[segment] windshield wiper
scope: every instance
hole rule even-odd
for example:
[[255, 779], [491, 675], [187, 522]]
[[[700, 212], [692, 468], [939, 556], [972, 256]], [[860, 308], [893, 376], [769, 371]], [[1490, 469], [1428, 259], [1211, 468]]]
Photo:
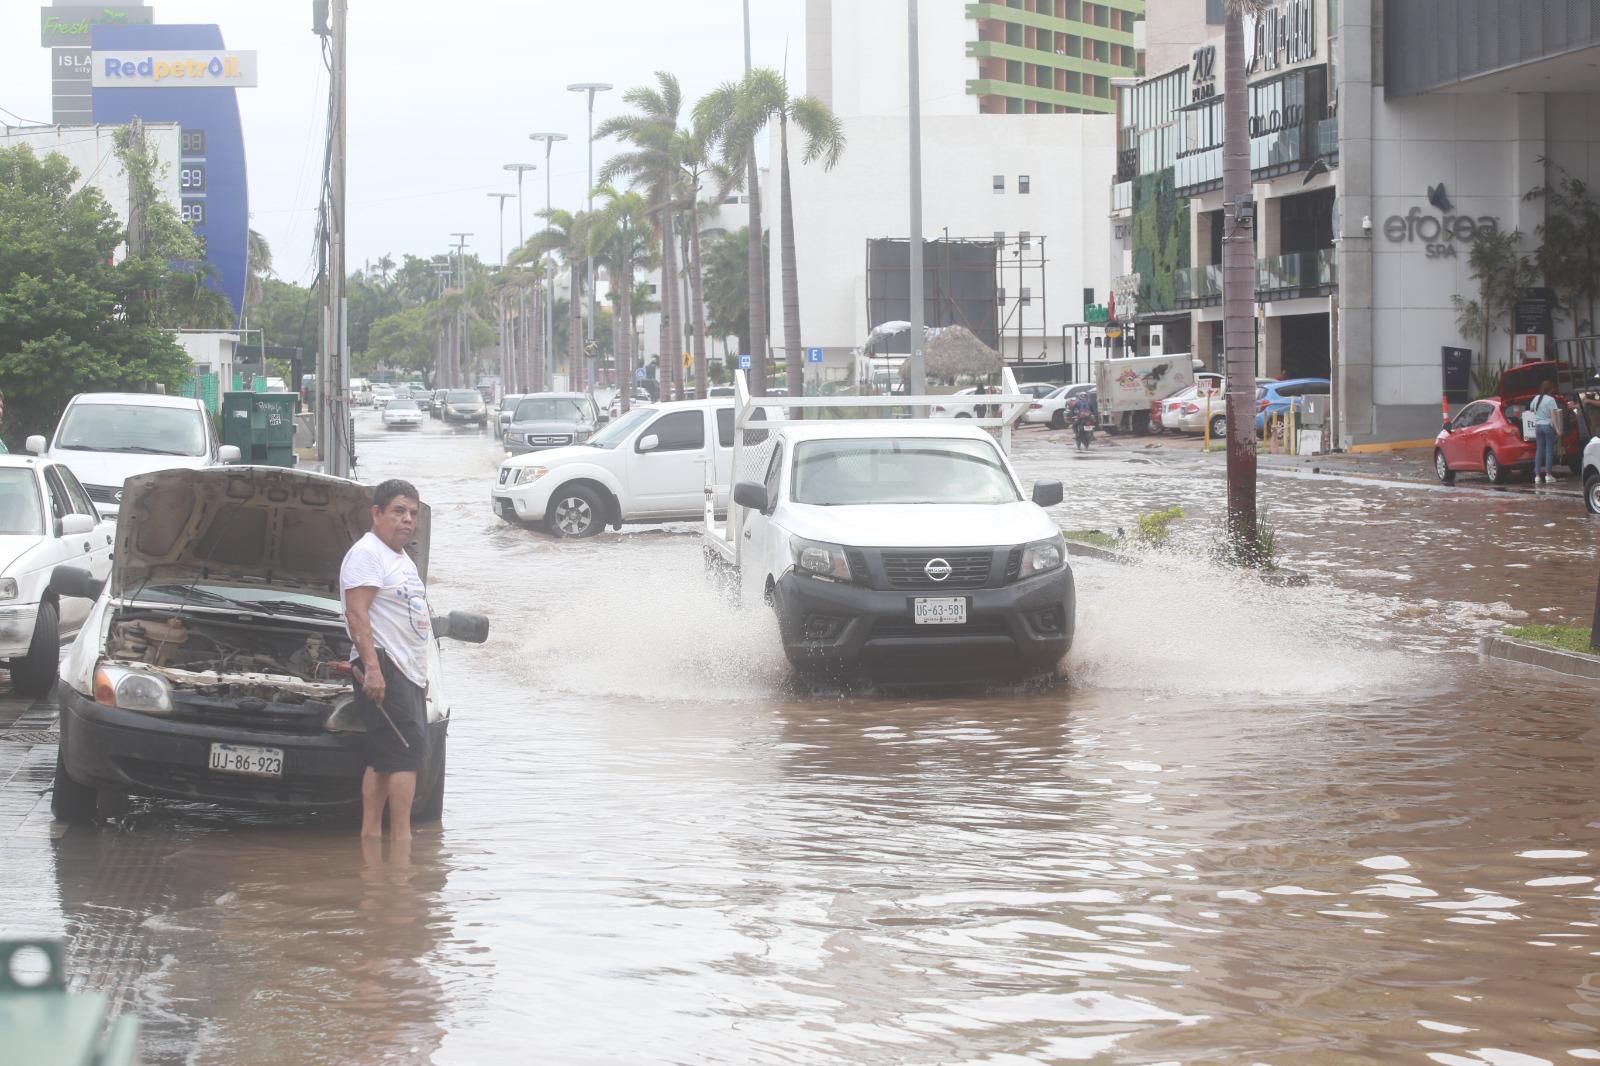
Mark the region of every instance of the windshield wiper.
[[234, 600], [233, 602], [249, 609], [261, 609], [290, 614], [296, 614], [312, 617], [322, 617], [336, 620], [343, 617], [340, 611], [290, 600], [262, 600], [247, 604]]
[[188, 456], [195, 453], [154, 448], [144, 446], [130, 445], [121, 447], [81, 450], [96, 450], [106, 452]]

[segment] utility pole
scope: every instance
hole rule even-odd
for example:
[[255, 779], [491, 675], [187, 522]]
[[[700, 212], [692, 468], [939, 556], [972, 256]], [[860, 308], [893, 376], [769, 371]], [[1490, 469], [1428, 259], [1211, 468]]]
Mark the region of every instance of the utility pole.
[[[766, 291], [763, 267], [765, 262], [761, 222], [759, 175], [755, 154], [755, 142], [754, 137], [747, 148], [746, 185], [748, 195], [747, 264], [748, 319], [750, 332], [751, 369], [747, 378], [752, 395], [765, 395], [767, 390]], [[751, 38], [749, 0], [743, 0], [744, 58], [744, 73], [747, 78], [752, 70]]]
[[[540, 318], [543, 326], [541, 356], [538, 365], [543, 366], [548, 362], [549, 354], [553, 348], [553, 309], [555, 305], [554, 272], [548, 251], [544, 257], [546, 286], [545, 295], [541, 305]], [[537, 132], [529, 134], [529, 139], [538, 142], [543, 142], [545, 147], [546, 193], [546, 216], [552, 209], [551, 190], [551, 151], [554, 143], [568, 139], [565, 134], [552, 132]], [[544, 391], [544, 372], [540, 369], [532, 380], [534, 391]]]
[[[909, 261], [909, 389], [912, 395], [927, 395], [923, 348], [925, 343], [920, 121], [919, 34], [918, 0], [907, 0], [908, 27], [909, 115], [909, 190], [910, 212]], [[927, 417], [930, 413], [926, 408], [917, 408], [918, 416]]]
[[326, 39], [330, 65], [329, 134], [328, 168], [322, 207], [323, 275], [323, 328], [317, 367], [316, 443], [325, 473], [345, 478], [351, 475], [352, 453], [345, 398], [349, 369], [346, 281], [347, 37], [348, 0], [313, 0], [313, 32]]
[[1251, 193], [1242, 3], [1227, 4], [1224, 47], [1225, 68], [1223, 178], [1223, 286], [1227, 427], [1227, 516], [1232, 549], [1241, 560], [1253, 565], [1259, 561], [1256, 497], [1257, 463], [1254, 429], [1255, 353], [1253, 204]]
[[[594, 387], [596, 372], [596, 358], [594, 352], [596, 328], [596, 298], [593, 254], [589, 254], [586, 261], [586, 269], [588, 290], [585, 355], [585, 373], [590, 390]], [[587, 97], [588, 125], [588, 174], [586, 192], [586, 212], [592, 214], [594, 177], [593, 166], [593, 130], [594, 98], [597, 93], [610, 90], [614, 87], [606, 82], [573, 83], [567, 87], [571, 91], [585, 93]]]

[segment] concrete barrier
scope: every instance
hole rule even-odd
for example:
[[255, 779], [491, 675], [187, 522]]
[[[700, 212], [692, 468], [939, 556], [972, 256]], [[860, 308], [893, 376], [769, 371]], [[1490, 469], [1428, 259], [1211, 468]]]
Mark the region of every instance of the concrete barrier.
[[1536, 644], [1502, 635], [1491, 635], [1480, 638], [1479, 650], [1482, 657], [1494, 658], [1547, 669], [1572, 676], [1600, 680], [1600, 656], [1580, 654]]

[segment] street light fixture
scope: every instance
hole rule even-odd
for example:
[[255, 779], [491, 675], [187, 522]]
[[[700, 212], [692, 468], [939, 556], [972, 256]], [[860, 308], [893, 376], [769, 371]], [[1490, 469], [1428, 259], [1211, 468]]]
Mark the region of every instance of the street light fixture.
[[519, 246], [525, 241], [524, 218], [522, 199], [522, 191], [524, 172], [537, 169], [537, 165], [529, 163], [509, 163], [502, 166], [504, 170], [517, 173], [518, 195]]
[[507, 199], [515, 198], [517, 194], [492, 192], [487, 194], [490, 198], [497, 199], [499, 204], [499, 260], [501, 269], [505, 267], [506, 259], [504, 247], [504, 213], [505, 203]]
[[[586, 93], [588, 112], [588, 174], [586, 204], [586, 211], [593, 213], [593, 124], [594, 100], [596, 93], [613, 89], [612, 84], [595, 82], [582, 82], [568, 85], [569, 91]], [[591, 342], [595, 341], [596, 322], [594, 271], [594, 260], [592, 254], [587, 257], [588, 307], [587, 339]], [[594, 380], [594, 360], [590, 357], [587, 368], [591, 388]]]
[[[547, 367], [552, 359], [553, 338], [554, 272], [549, 261], [548, 250], [545, 257], [546, 265], [546, 296], [544, 312], [544, 358]], [[552, 145], [556, 142], [566, 140], [568, 135], [552, 132], [537, 132], [529, 134], [529, 139], [538, 142], [543, 142], [545, 147], [545, 166], [547, 178], [546, 214], [552, 209], [551, 194], [551, 171], [550, 162]]]

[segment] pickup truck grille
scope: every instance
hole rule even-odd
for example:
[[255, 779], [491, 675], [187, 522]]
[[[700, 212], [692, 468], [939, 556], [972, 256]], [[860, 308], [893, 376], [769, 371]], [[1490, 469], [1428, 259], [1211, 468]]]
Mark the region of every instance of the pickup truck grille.
[[[884, 551], [881, 556], [884, 573], [890, 587], [896, 589], [930, 590], [935, 589], [977, 589], [989, 586], [994, 556], [992, 549], [943, 552], [934, 550], [906, 551]], [[950, 567], [949, 576], [943, 580], [935, 580], [927, 574], [928, 563], [936, 559], [943, 559]]]

